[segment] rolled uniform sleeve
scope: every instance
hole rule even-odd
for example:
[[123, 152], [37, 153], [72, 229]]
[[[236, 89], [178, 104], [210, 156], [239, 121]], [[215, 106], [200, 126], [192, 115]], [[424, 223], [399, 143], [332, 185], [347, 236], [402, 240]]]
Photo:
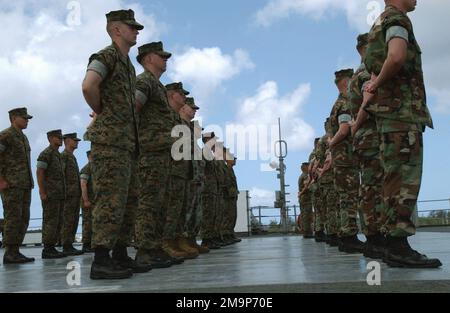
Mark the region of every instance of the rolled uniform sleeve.
[[338, 122], [339, 124], [343, 123], [347, 123], [351, 121], [352, 119], [350, 114], [342, 114], [338, 116]]
[[45, 170], [47, 169], [50, 163], [50, 155], [45, 151], [39, 155], [37, 162], [37, 168], [39, 168]]
[[142, 79], [138, 79], [136, 83], [136, 99], [143, 105], [145, 105], [150, 97], [152, 93], [153, 89], [150, 83], [149, 83]]
[[93, 71], [97, 73], [104, 79], [106, 78], [109, 72], [109, 71], [106, 65], [105, 65], [100, 61], [95, 59], [88, 65], [87, 70], [88, 71]]
[[88, 174], [83, 173], [80, 175], [80, 179], [83, 180], [88, 181], [90, 179], [90, 175]]
[[409, 42], [409, 35], [407, 29], [401, 26], [396, 25], [394, 26], [389, 27], [386, 33], [386, 43], [389, 43], [390, 40], [394, 38], [401, 38], [408, 42]]
[[136, 90], [135, 96], [137, 101], [141, 104], [143, 105], [147, 102], [148, 98], [146, 94], [145, 94], [141, 91], [140, 90]]
[[90, 57], [88, 66], [86, 71], [93, 71], [97, 73], [104, 79], [106, 78], [108, 74], [114, 70], [116, 59], [114, 55], [111, 50], [106, 49], [101, 51], [98, 53], [94, 54]]

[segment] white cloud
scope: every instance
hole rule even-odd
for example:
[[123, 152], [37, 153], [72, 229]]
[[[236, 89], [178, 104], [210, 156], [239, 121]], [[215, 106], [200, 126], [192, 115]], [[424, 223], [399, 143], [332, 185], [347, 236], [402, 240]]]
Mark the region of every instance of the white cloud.
[[[236, 120], [236, 124], [248, 126], [251, 125], [277, 125], [277, 117], [281, 118], [283, 138], [287, 141], [289, 150], [309, 149], [314, 137], [314, 129], [302, 118], [302, 108], [311, 92], [311, 88], [309, 84], [301, 84], [293, 91], [285, 95], [279, 95], [277, 82], [269, 81], [260, 86], [254, 95], [243, 100], [238, 109]], [[273, 145], [272, 141], [269, 145]]]
[[251, 197], [250, 201], [250, 205], [251, 207], [258, 206], [272, 206], [275, 200], [275, 191], [273, 191], [262, 189], [257, 187], [253, 187], [249, 192], [250, 197]]
[[173, 59], [169, 65], [169, 71], [168, 76], [174, 81], [182, 81], [188, 83], [199, 104], [206, 101], [224, 82], [234, 77], [244, 70], [251, 69], [255, 67], [246, 51], [238, 49], [231, 55], [224, 54], [219, 47], [215, 47], [205, 48], [201, 49], [190, 47], [182, 53], [174, 55]]
[[358, 29], [366, 29], [369, 27], [367, 19], [376, 15], [382, 7], [380, 1], [344, 0], [271, 0], [261, 9], [255, 15], [255, 21], [258, 25], [266, 27], [272, 25], [275, 21], [289, 17], [293, 15], [301, 15], [310, 17], [316, 20], [319, 20], [334, 16], [339, 12], [344, 11], [351, 25]]
[[[437, 103], [431, 110], [441, 113], [450, 113], [450, 101], [448, 101], [450, 93], [450, 57], [447, 53], [450, 49], [450, 42], [447, 38], [450, 25], [448, 14], [450, 10], [450, 1], [434, 0], [418, 1], [417, 10], [409, 14], [413, 22], [416, 35], [423, 52], [424, 71], [428, 94], [437, 98]], [[345, 14], [349, 25], [359, 32], [366, 32], [370, 29], [372, 21], [379, 15], [379, 11], [384, 8], [384, 1], [378, 0], [271, 0], [255, 14], [254, 18], [257, 25], [267, 27], [279, 20], [295, 15], [305, 16], [317, 20], [325, 20], [338, 14]]]

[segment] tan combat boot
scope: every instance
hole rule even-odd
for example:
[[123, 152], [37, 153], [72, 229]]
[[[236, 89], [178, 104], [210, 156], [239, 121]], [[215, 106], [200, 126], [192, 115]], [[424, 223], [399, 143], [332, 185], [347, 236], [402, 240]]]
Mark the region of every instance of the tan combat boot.
[[187, 258], [191, 259], [199, 256], [199, 251], [191, 245], [189, 241], [186, 238], [182, 237], [183, 238], [178, 238], [176, 242], [178, 246], [180, 249], [188, 254]]
[[174, 240], [163, 240], [162, 247], [163, 250], [172, 257], [175, 258], [188, 258], [188, 253], [187, 253], [183, 251], [179, 248]]
[[209, 253], [210, 251], [209, 247], [198, 245], [195, 239], [196, 238], [191, 238], [189, 239], [188, 239], [191, 245], [192, 246], [196, 248], [200, 254], [202, 254]]

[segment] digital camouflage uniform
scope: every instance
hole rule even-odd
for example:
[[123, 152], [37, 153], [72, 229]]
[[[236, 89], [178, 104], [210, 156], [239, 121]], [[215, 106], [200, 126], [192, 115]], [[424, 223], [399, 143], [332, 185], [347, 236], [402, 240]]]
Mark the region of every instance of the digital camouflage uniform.
[[61, 237], [63, 245], [73, 244], [75, 241], [75, 237], [78, 226], [80, 209], [80, 202], [81, 192], [79, 168], [76, 157], [71, 153], [65, 150], [61, 154], [61, 158], [63, 166], [63, 170], [65, 175], [66, 189], [66, 194], [63, 211], [63, 217], [61, 233]]
[[[204, 168], [205, 175], [204, 182], [204, 186], [202, 194], [202, 213], [201, 232], [203, 240], [208, 240], [213, 239], [215, 234], [214, 230], [216, 214], [217, 202], [219, 190], [219, 186], [216, 172], [218, 171], [216, 161], [207, 158], [205, 161], [205, 170]], [[212, 154], [207, 145], [204, 149], [208, 155], [212, 158]]]
[[139, 114], [139, 136], [141, 151], [139, 162], [139, 176], [141, 184], [139, 199], [139, 206], [136, 225], [136, 241], [138, 249], [161, 249], [165, 222], [169, 188], [169, 180], [172, 163], [171, 154], [171, 148], [176, 139], [171, 137], [171, 131], [174, 124], [174, 116], [169, 106], [165, 86], [150, 72], [146, 71], [137, 76], [137, 89], [136, 94], [143, 107]]
[[237, 216], [237, 206], [238, 192], [237, 180], [234, 172], [233, 167], [229, 166], [225, 164], [225, 185], [226, 185], [224, 197], [225, 204], [224, 207], [224, 213], [222, 225], [222, 236], [234, 236], [234, 230], [236, 222]]
[[31, 192], [34, 184], [31, 172], [30, 159], [30, 146], [27, 138], [22, 132], [17, 130], [12, 126], [0, 132], [0, 176], [8, 182], [9, 187], [1, 192], [4, 215], [3, 236], [3, 245], [8, 246], [17, 246], [21, 245], [25, 236], [28, 227], [30, 216]]
[[[302, 226], [304, 234], [313, 234], [312, 228], [313, 216], [311, 191], [306, 191], [299, 197], [299, 201], [301, 213]], [[300, 193], [305, 187], [307, 178], [308, 180], [308, 173], [302, 173], [298, 180], [298, 189]]]
[[[339, 197], [340, 228], [339, 233], [340, 238], [354, 235], [358, 233], [357, 218], [359, 178], [355, 162], [352, 155], [352, 144], [349, 136], [335, 146], [331, 150], [333, 162], [334, 184]], [[338, 131], [340, 123], [351, 121], [351, 113], [348, 109], [347, 104], [348, 99], [342, 94], [340, 94], [332, 109], [330, 116], [331, 135], [334, 136]]]
[[[333, 169], [331, 168], [319, 178], [321, 193], [323, 201], [323, 210], [325, 217], [326, 221], [325, 225], [327, 233], [327, 235], [334, 235], [338, 234], [340, 224], [339, 217], [339, 197], [336, 191], [334, 184], [334, 180]], [[323, 168], [327, 155], [330, 152], [328, 148], [327, 139], [329, 138], [328, 135], [323, 135], [319, 141], [318, 148], [317, 147], [316, 157], [319, 162], [319, 168]]]
[[87, 163], [81, 170], [80, 175], [80, 180], [83, 180], [87, 182], [88, 199], [92, 206], [89, 208], [84, 207], [83, 200], [81, 197], [82, 219], [82, 240], [83, 244], [91, 244], [92, 234], [92, 210], [95, 205], [95, 200], [94, 202], [95, 197], [93, 183], [93, 179], [91, 169], [91, 163]]
[[[382, 203], [381, 186], [383, 174], [383, 169], [381, 165], [379, 145], [379, 138], [374, 117], [369, 117], [357, 132], [353, 139], [353, 149], [355, 161], [358, 164], [361, 180], [359, 192], [359, 208], [363, 215], [362, 230], [367, 237], [379, 233], [380, 227], [382, 208]], [[364, 83], [370, 79], [370, 74], [366, 71], [364, 63], [360, 67], [356, 72], [349, 84], [348, 95], [348, 106], [355, 121], [363, 100], [362, 89]]]
[[[313, 196], [314, 218], [314, 226], [315, 232], [321, 232], [325, 231], [325, 225], [326, 221], [325, 220], [326, 218], [324, 214], [323, 207], [323, 201], [321, 196], [320, 183], [317, 178], [316, 173], [313, 173], [312, 178], [315, 181], [309, 186], [310, 190]], [[316, 146], [313, 151], [309, 157], [309, 163], [312, 164], [316, 161]]]
[[42, 240], [43, 244], [48, 247], [55, 246], [60, 235], [58, 227], [62, 223], [60, 221], [64, 207], [65, 195], [65, 181], [63, 165], [61, 158], [61, 154], [55, 149], [49, 146], [40, 154], [37, 160], [37, 167], [45, 171], [44, 185], [44, 189], [47, 195], [47, 199], [42, 202], [43, 211]]
[[[174, 240], [183, 236], [182, 235], [186, 216], [187, 196], [186, 195], [188, 182], [192, 179], [192, 171], [191, 162], [188, 160], [174, 160], [172, 156], [172, 164], [170, 172], [169, 195], [169, 200], [167, 206], [166, 220], [163, 235], [163, 240]], [[173, 118], [174, 122], [173, 127], [178, 126], [176, 125], [185, 126], [189, 131], [189, 125], [184, 122], [178, 113], [172, 110]], [[184, 143], [189, 146], [190, 140]], [[175, 140], [178, 140], [182, 137], [176, 137]], [[183, 151], [178, 151], [176, 152], [183, 153]]]
[[102, 111], [87, 132], [84, 138], [92, 142], [91, 150], [92, 162], [91, 166], [93, 181], [95, 188], [95, 206], [92, 213], [92, 248], [101, 247], [111, 249], [130, 245], [132, 228], [135, 217], [137, 202], [137, 190], [138, 186], [137, 175], [133, 175], [133, 169], [136, 165], [136, 156], [138, 152], [136, 117], [134, 112], [136, 79], [135, 70], [128, 56], [122, 55], [116, 44], [112, 44], [90, 57], [88, 69], [97, 72], [103, 79], [100, 88], [100, 95], [102, 106]]
[[191, 145], [192, 149], [192, 157], [193, 155], [192, 163], [193, 179], [188, 183], [187, 200], [185, 235], [189, 238], [195, 238], [198, 234], [200, 230], [202, 218], [202, 192], [204, 185], [205, 166], [205, 162], [203, 159], [201, 148], [198, 146], [197, 141], [200, 137], [196, 136], [195, 127], [200, 127], [193, 122], [190, 122], [190, 128], [192, 137], [192, 141]]
[[369, 73], [379, 74], [387, 57], [387, 45], [391, 37], [403, 38], [408, 41], [406, 61], [399, 73], [378, 89], [376, 99], [366, 107], [366, 111], [376, 118], [377, 129], [381, 137], [381, 144], [380, 149], [384, 175], [382, 185], [384, 220], [383, 229], [392, 237], [405, 237], [415, 234], [415, 226], [411, 220], [411, 216], [416, 206], [421, 183], [423, 160], [423, 139], [422, 135], [426, 127], [433, 128], [433, 123], [426, 102], [426, 96], [422, 69], [421, 50], [415, 38], [411, 21], [406, 14], [392, 6], [387, 6], [369, 33], [368, 46], [364, 62]]
[[[212, 238], [222, 239], [223, 235], [223, 223], [226, 207], [226, 191], [227, 187], [226, 180], [226, 165], [224, 160], [215, 159], [217, 160], [213, 161], [216, 163], [216, 175], [217, 179], [218, 189], [216, 204], [215, 210], [214, 231], [214, 237]], [[218, 145], [215, 149], [219, 149]]]

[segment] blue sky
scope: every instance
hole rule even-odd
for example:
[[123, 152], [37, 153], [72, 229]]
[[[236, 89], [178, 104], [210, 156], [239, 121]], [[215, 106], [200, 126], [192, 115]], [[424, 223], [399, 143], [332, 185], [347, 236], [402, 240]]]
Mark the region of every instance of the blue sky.
[[[67, 8], [69, 1], [50, 0], [44, 1], [17, 1], [13, 3], [0, 0], [0, 19], [7, 25], [0, 33], [5, 42], [0, 49], [1, 86], [8, 86], [0, 95], [0, 129], [8, 127], [7, 110], [26, 105], [35, 116], [27, 132], [33, 149], [33, 166], [39, 152], [46, 147], [45, 133], [50, 129], [61, 128], [66, 132], [76, 131], [81, 134], [88, 121], [89, 110], [82, 97], [80, 87], [89, 55], [107, 45], [109, 40], [104, 30], [105, 22], [104, 14], [111, 10], [131, 7], [136, 10], [137, 19], [147, 27], [138, 38], [138, 46], [156, 40], [163, 40], [166, 50], [175, 53], [162, 80], [167, 83], [179, 78], [192, 93], [201, 107], [199, 113], [204, 126], [216, 124], [224, 128], [228, 124], [276, 124], [278, 116], [282, 116], [283, 134], [288, 141], [287, 176], [292, 203], [296, 203], [297, 181], [300, 163], [306, 160], [312, 148], [312, 139], [322, 134], [323, 121], [328, 115], [337, 96], [337, 91], [334, 85], [334, 71], [344, 68], [358, 66], [359, 58], [355, 49], [356, 35], [369, 29], [366, 19], [371, 12], [366, 6], [371, 1], [355, 0], [274, 0], [218, 1], [200, 0], [132, 1], [110, 0], [78, 1], [80, 12], [80, 24], [68, 24], [67, 17], [74, 7]], [[450, 150], [450, 105], [446, 102], [450, 93], [450, 59], [446, 52], [450, 44], [449, 40], [439, 39], [439, 34], [449, 27], [447, 20], [437, 18], [444, 11], [440, 2], [430, 0], [424, 3], [419, 1], [418, 10], [412, 15], [419, 43], [423, 42], [425, 73], [429, 95], [428, 101], [435, 123], [435, 130], [428, 130], [425, 136], [425, 157], [423, 183], [420, 199], [449, 198], [448, 177], [450, 171], [447, 161]], [[252, 204], [272, 204], [274, 191], [279, 188], [275, 172], [262, 172], [259, 167], [268, 160], [239, 161], [236, 170], [240, 190], [252, 190]], [[32, 217], [41, 217], [40, 202], [36, 188], [33, 196]], [[84, 154], [89, 144], [82, 142], [76, 154], [81, 168], [87, 162]], [[426, 22], [435, 17], [436, 24], [433, 28]], [[134, 60], [137, 50], [135, 46], [130, 53]], [[142, 71], [139, 65], [134, 64], [138, 73]]]

